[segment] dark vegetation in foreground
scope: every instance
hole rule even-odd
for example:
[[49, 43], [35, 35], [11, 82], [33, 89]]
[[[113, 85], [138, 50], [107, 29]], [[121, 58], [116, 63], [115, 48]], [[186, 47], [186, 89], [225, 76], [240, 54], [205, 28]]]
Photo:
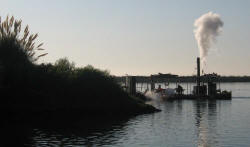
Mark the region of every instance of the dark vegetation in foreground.
[[19, 114], [15, 117], [30, 117], [39, 116], [53, 117], [57, 116], [63, 118], [68, 117], [92, 115], [111, 115], [115, 114], [132, 115], [136, 114], [149, 113], [157, 111], [154, 107], [146, 104], [141, 100], [128, 94], [118, 85], [113, 76], [111, 76], [108, 72], [97, 69], [89, 65], [83, 68], [76, 67], [65, 58], [60, 59], [53, 64], [36, 64], [36, 61], [47, 53], [36, 56], [36, 52], [41, 50], [41, 44], [35, 47], [34, 41], [38, 35], [29, 35], [28, 25], [23, 32], [23, 37], [21, 37], [21, 21], [17, 21], [12, 17], [9, 21], [8, 17], [4, 22], [0, 22], [0, 66], [1, 106], [2, 112], [8, 112], [6, 116]]

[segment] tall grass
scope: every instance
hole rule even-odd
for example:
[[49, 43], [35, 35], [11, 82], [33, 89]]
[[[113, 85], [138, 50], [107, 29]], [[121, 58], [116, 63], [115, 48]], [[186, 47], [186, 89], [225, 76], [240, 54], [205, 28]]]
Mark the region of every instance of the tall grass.
[[[0, 18], [0, 37], [1, 41], [4, 41], [11, 40], [17, 44], [19, 45], [19, 49], [22, 50], [23, 53], [25, 53], [30, 61], [33, 62], [37, 61], [39, 58], [44, 56], [48, 54], [46, 53], [35, 56], [37, 51], [45, 50], [44, 49], [40, 47], [44, 44], [42, 43], [36, 45], [35, 40], [36, 40], [38, 36], [37, 32], [36, 34], [31, 34], [29, 30], [29, 26], [27, 25], [22, 31], [22, 20], [18, 20], [13, 17], [13, 15], [10, 19], [8, 15], [4, 21], [3, 22], [1, 16]], [[0, 48], [3, 53], [4, 51], [4, 48]], [[5, 51], [5, 52], [9, 52], [7, 51]]]

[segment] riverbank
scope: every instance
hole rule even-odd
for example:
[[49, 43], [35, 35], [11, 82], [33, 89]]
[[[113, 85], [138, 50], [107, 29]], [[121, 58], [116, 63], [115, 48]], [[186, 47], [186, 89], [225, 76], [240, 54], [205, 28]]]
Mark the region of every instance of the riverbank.
[[105, 104], [101, 99], [99, 103], [97, 98], [96, 101], [90, 101], [86, 98], [82, 97], [81, 101], [75, 102], [79, 104], [77, 105], [72, 104], [72, 99], [68, 98], [68, 99], [61, 97], [64, 101], [64, 103], [58, 101], [54, 101], [53, 97], [34, 91], [27, 89], [26, 90], [22, 88], [18, 89], [2, 88], [1, 93], [3, 97], [1, 104], [1, 113], [4, 118], [11, 122], [18, 121], [23, 122], [28, 121], [43, 122], [50, 121], [50, 122], [63, 120], [65, 122], [69, 123], [73, 120], [92, 119], [103, 118], [116, 119], [120, 117], [127, 117], [132, 116], [149, 113], [159, 112], [160, 110], [150, 105], [146, 104], [141, 100], [135, 97], [132, 97], [128, 95], [123, 97], [118, 97], [116, 101], [111, 101], [107, 97]]

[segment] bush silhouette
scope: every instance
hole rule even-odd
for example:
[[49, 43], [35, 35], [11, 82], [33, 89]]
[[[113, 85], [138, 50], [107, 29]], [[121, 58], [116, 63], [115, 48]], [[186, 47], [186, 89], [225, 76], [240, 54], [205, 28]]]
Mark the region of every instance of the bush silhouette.
[[35, 112], [56, 112], [63, 115], [67, 113], [71, 114], [77, 112], [81, 112], [81, 114], [101, 114], [105, 113], [112, 114], [118, 113], [129, 114], [152, 112], [156, 110], [151, 106], [147, 105], [142, 101], [137, 98], [130, 96], [118, 85], [113, 76], [110, 75], [108, 71], [97, 69], [90, 65], [82, 68], [80, 67], [75, 67], [75, 64], [66, 58], [62, 58], [56, 61], [55, 64], [36, 64], [36, 61], [41, 57], [47, 55], [47, 53], [36, 55], [37, 52], [44, 49], [39, 48], [43, 45], [41, 43], [36, 47], [34, 42], [38, 35], [29, 34], [28, 26], [25, 28], [23, 33], [21, 33], [21, 20], [16, 20], [12, 16], [9, 20], [8, 16], [5, 21], [0, 22], [0, 61], [3, 71], [4, 87], [4, 93], [6, 96], [2, 103], [2, 108], [13, 110], [18, 110], [19, 112], [26, 111], [30, 113]]

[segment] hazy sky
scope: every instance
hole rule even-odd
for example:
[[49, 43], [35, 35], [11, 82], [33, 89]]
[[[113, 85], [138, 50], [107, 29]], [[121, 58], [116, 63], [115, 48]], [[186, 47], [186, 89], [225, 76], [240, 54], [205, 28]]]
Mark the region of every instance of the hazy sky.
[[194, 27], [193, 24], [195, 20], [205, 13], [211, 11], [220, 14], [222, 20], [224, 21], [223, 32], [218, 38], [216, 46], [214, 46], [207, 59], [207, 65], [206, 72], [216, 72], [223, 75], [250, 75], [250, 0], [184, 0], [180, 1], [174, 0], [72, 0], [42, 0], [38, 1], [34, 0], [0, 0], [0, 14], [3, 18], [8, 14], [23, 20], [23, 25], [28, 24], [32, 32], [39, 33], [38, 43], [44, 42], [44, 47], [49, 54], [39, 62], [53, 62], [62, 57], [66, 57], [75, 62], [77, 66], [85, 66], [89, 64], [102, 69], [109, 69], [113, 75], [148, 75], [154, 73], [171, 73], [185, 75], [190, 75], [195, 73], [195, 66], [196, 58], [199, 54], [198, 47], [193, 34]]

